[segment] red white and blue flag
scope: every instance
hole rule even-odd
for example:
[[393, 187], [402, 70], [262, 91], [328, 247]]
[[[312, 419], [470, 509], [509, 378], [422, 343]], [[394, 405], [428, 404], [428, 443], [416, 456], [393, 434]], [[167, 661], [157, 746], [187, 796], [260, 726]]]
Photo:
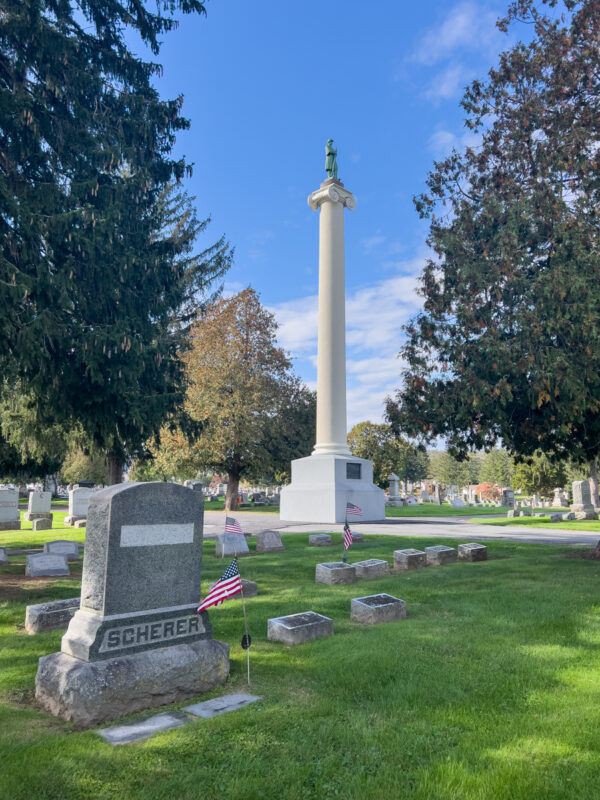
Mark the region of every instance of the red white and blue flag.
[[239, 522], [234, 518], [226, 517], [225, 526], [225, 533], [233, 533], [243, 535], [243, 531], [241, 526]]
[[242, 591], [241, 577], [239, 571], [237, 558], [234, 558], [218, 581], [209, 592], [196, 611], [199, 613], [211, 606], [217, 606], [222, 604], [225, 599]]
[[362, 515], [362, 509], [356, 505], [350, 502], [347, 502], [346, 507], [346, 515]]
[[344, 526], [344, 533], [343, 538], [344, 546], [344, 550], [348, 550], [351, 546], [353, 542], [352, 533], [347, 521], [347, 519]]

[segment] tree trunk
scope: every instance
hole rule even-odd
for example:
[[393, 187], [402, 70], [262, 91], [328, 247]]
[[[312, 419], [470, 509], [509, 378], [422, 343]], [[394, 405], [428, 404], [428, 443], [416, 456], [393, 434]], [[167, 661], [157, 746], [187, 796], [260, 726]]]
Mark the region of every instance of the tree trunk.
[[597, 457], [590, 463], [590, 476], [589, 480], [592, 505], [597, 509], [600, 505], [598, 487], [598, 459]]
[[107, 455], [108, 473], [108, 485], [120, 484], [122, 482], [123, 474], [123, 461], [114, 451], [110, 451]]
[[228, 473], [228, 482], [225, 500], [225, 511], [233, 511], [237, 510], [238, 502], [237, 504], [239, 485], [239, 476], [234, 476]]

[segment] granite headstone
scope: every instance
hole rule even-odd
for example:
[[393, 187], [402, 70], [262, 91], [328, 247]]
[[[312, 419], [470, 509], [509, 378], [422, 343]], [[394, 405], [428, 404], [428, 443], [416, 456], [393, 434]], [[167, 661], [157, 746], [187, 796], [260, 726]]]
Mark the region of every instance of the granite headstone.
[[18, 489], [2, 489], [0, 492], [0, 530], [18, 530], [21, 528], [20, 515], [18, 504], [19, 494]]

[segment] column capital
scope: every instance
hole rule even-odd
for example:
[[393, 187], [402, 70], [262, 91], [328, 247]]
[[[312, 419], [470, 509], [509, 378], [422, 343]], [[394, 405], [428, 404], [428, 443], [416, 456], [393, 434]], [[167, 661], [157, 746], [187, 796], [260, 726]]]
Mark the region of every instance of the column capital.
[[333, 179], [331, 179], [322, 183], [319, 189], [309, 195], [308, 200], [308, 204], [312, 210], [318, 210], [321, 204], [325, 202], [339, 203], [350, 210], [354, 210], [356, 206], [356, 201], [352, 193], [345, 189], [342, 183]]

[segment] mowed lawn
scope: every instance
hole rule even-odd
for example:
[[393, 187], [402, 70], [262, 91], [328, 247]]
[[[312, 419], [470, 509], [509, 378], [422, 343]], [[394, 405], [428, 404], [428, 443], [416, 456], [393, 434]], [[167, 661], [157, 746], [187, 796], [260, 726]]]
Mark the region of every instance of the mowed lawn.
[[[242, 575], [258, 583], [260, 596], [246, 600], [251, 637], [251, 691], [264, 699], [246, 708], [211, 720], [199, 720], [139, 743], [112, 748], [91, 731], [83, 732], [34, 708], [33, 686], [39, 656], [59, 650], [61, 631], [29, 637], [22, 628], [26, 604], [77, 595], [79, 566], [71, 579], [24, 579], [24, 557], [16, 557], [0, 570], [0, 706], [1, 798], [44, 800], [137, 798], [145, 800], [230, 800], [235, 798], [387, 800], [414, 798], [421, 800], [536, 800], [597, 798], [600, 767], [600, 563], [581, 558], [581, 549], [498, 542], [488, 544], [489, 561], [434, 567], [347, 586], [330, 587], [314, 584], [315, 564], [341, 558], [340, 535], [332, 548], [308, 548], [308, 534], [284, 535], [285, 552], [250, 556], [239, 561]], [[231, 645], [231, 678], [226, 686], [195, 700], [247, 690], [241, 600], [234, 599], [209, 612], [215, 636]], [[311, 609], [334, 618], [335, 636], [294, 647], [267, 641], [267, 618]], [[406, 600], [408, 617], [400, 622], [366, 628], [349, 620], [351, 598], [384, 591]], [[350, 550], [350, 561], [376, 557], [391, 560], [394, 549], [452, 542], [375, 535]], [[205, 542], [202, 591], [221, 574], [227, 562], [214, 558], [214, 541]]]
[[[487, 515], [504, 515], [510, 509], [503, 507], [488, 507], [484, 506], [474, 507], [455, 508], [448, 504], [438, 506], [433, 503], [425, 503], [414, 506], [390, 507], [385, 507], [385, 516], [389, 518], [396, 517], [465, 517]], [[258, 505], [230, 512], [235, 515], [254, 512], [263, 513], [273, 513], [279, 515], [280, 506], [262, 506]], [[205, 500], [205, 511], [224, 511], [224, 500]], [[360, 522], [361, 518], [357, 516], [356, 521]]]
[[551, 522], [549, 516], [543, 517], [525, 517], [470, 520], [476, 523], [504, 527], [511, 526], [520, 526], [526, 528], [541, 528], [550, 531], [554, 529], [578, 531], [597, 531], [600, 535], [600, 520], [582, 520]]

